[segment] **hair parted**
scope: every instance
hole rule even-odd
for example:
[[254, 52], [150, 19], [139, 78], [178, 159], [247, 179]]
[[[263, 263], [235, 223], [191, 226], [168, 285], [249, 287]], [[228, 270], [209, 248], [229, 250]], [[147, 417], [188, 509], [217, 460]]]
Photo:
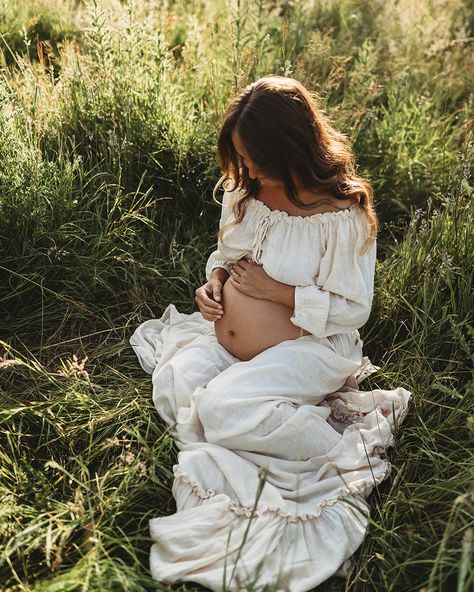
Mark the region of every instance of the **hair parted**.
[[376, 237], [378, 230], [378, 220], [373, 204], [373, 191], [370, 183], [355, 173], [355, 158], [349, 138], [334, 128], [322, 108], [318, 94], [307, 89], [296, 79], [275, 75], [267, 75], [250, 84], [228, 104], [217, 140], [217, 152], [222, 174], [213, 191], [213, 198], [217, 203], [216, 194], [221, 184], [227, 192], [240, 188], [244, 192], [237, 195], [231, 205], [235, 220], [219, 229], [218, 237], [222, 239], [225, 228], [242, 222], [250, 196], [256, 196], [260, 187], [259, 179], [250, 179], [249, 171], [236, 151], [231, 136], [234, 130], [238, 133], [253, 161], [264, 174], [282, 181], [289, 201], [302, 209], [311, 209], [322, 202], [321, 198], [309, 204], [299, 201], [291, 172], [296, 172], [306, 190], [328, 192], [338, 199], [345, 200], [350, 199], [362, 209], [366, 215], [368, 232], [364, 247], [364, 252]]

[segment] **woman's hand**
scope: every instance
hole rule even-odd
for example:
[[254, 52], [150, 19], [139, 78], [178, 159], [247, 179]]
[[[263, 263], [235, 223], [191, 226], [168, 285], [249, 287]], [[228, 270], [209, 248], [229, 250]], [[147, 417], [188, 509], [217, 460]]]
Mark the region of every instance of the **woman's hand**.
[[202, 286], [196, 289], [195, 294], [195, 300], [204, 319], [211, 321], [215, 321], [221, 318], [224, 313], [222, 305], [219, 301], [222, 299], [222, 292], [223, 282], [219, 279], [211, 277], [211, 279]]
[[276, 282], [264, 271], [263, 266], [252, 261], [246, 258], [242, 258], [233, 265], [229, 278], [229, 280], [236, 289], [242, 293], [256, 298], [265, 299], [271, 299], [270, 296], [274, 293]]

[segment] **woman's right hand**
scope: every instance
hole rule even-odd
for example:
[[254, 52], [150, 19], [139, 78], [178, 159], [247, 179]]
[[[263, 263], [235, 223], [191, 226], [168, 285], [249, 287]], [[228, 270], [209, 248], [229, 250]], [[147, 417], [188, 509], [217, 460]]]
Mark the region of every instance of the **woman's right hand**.
[[221, 302], [223, 283], [220, 279], [210, 277], [212, 278], [202, 286], [196, 289], [195, 294], [195, 300], [204, 319], [211, 321], [216, 321], [223, 317], [224, 312]]

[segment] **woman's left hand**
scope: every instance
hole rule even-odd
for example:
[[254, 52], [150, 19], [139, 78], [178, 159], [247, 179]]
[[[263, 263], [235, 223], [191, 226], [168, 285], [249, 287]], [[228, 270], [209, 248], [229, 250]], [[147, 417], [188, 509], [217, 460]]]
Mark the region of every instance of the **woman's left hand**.
[[242, 293], [256, 298], [265, 299], [269, 299], [275, 288], [276, 281], [271, 278], [264, 270], [262, 265], [256, 263], [246, 258], [242, 258], [233, 265], [228, 281], [230, 281], [234, 287]]

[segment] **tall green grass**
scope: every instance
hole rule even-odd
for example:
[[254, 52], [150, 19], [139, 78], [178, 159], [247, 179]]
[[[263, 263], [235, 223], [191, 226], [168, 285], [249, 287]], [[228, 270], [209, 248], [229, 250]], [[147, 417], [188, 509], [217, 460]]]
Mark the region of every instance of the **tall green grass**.
[[127, 341], [138, 322], [159, 315], [171, 301], [183, 312], [195, 311], [194, 289], [204, 281], [204, 264], [214, 242], [218, 213], [210, 194], [219, 173], [214, 147], [226, 101], [250, 81], [266, 73], [290, 74], [320, 93], [322, 104], [336, 125], [353, 139], [359, 170], [373, 182], [381, 226], [374, 310], [362, 333], [366, 353], [381, 369], [363, 388], [404, 386], [413, 392], [413, 404], [391, 456], [394, 475], [372, 494], [372, 523], [347, 584], [333, 577], [320, 590], [464, 592], [474, 587], [472, 560], [473, 496], [472, 271], [473, 267], [472, 156], [472, 47], [474, 13], [469, 3], [456, 0], [413, 2], [298, 1], [285, 3], [208, 0], [128, 3], [32, 1], [0, 4], [0, 241], [0, 396], [0, 590], [164, 590], [148, 574], [148, 518], [173, 512], [171, 468], [178, 452], [151, 403], [149, 379], [144, 376]]
[[427, 590], [469, 590], [474, 584], [472, 564], [472, 538], [474, 522], [474, 455], [472, 445], [474, 433], [474, 381], [472, 370], [474, 360], [472, 291], [474, 262], [474, 215], [473, 188], [467, 182], [466, 155], [461, 157], [460, 177], [451, 177], [451, 190], [436, 210], [430, 201], [425, 211], [419, 210], [414, 214], [402, 243], [394, 247], [392, 254], [379, 265], [375, 304], [365, 336], [369, 356], [379, 362], [383, 369], [372, 383], [372, 387], [401, 384], [413, 391], [410, 417], [396, 446], [396, 468], [393, 481], [379, 487], [376, 504], [380, 513], [378, 527], [363, 545], [368, 560], [361, 570], [374, 589], [409, 590], [414, 581], [424, 585]]

